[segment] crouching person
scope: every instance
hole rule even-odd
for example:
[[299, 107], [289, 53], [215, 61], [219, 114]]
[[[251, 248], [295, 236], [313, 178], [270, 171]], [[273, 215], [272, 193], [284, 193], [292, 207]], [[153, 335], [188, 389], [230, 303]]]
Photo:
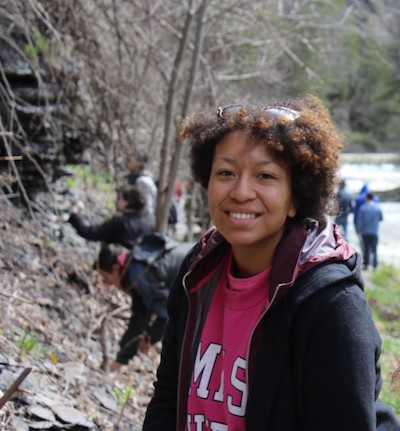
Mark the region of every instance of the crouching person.
[[131, 296], [131, 314], [128, 326], [119, 343], [120, 347], [115, 361], [110, 364], [109, 371], [117, 371], [121, 365], [126, 365], [136, 354], [138, 350], [146, 354], [151, 345], [161, 340], [167, 316], [166, 305], [169, 291], [179, 270], [181, 264], [184, 257], [193, 244], [189, 243], [178, 243], [162, 234], [154, 233], [145, 235], [139, 238], [132, 250], [127, 251], [112, 245], [106, 245], [101, 248], [97, 262], [97, 269], [107, 284], [114, 285]]

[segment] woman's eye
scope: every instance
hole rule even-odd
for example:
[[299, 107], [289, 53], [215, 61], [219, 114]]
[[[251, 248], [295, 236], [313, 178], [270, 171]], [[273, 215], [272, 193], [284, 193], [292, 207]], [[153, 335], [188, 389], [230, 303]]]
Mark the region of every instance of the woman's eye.
[[222, 170], [218, 172], [218, 175], [221, 176], [230, 176], [234, 174], [231, 171], [227, 170]]
[[261, 177], [259, 178], [266, 179], [275, 178], [273, 177], [274, 176], [268, 173], [263, 173], [259, 175]]

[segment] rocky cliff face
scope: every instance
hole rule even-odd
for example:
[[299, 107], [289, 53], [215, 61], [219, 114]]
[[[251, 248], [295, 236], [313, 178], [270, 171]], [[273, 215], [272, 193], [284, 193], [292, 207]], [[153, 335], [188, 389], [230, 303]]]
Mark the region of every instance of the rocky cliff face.
[[62, 79], [63, 71], [51, 69], [41, 58], [47, 49], [44, 40], [40, 42], [39, 33], [37, 41], [29, 41], [23, 29], [16, 26], [14, 22], [2, 19], [0, 23], [0, 31], [4, 37], [0, 38], [0, 115], [1, 119], [0, 130], [0, 185], [6, 193], [18, 197], [23, 201], [32, 198], [37, 192], [41, 191], [61, 175], [65, 175], [65, 164], [78, 161], [83, 150], [82, 134], [70, 126], [68, 120], [69, 104]]

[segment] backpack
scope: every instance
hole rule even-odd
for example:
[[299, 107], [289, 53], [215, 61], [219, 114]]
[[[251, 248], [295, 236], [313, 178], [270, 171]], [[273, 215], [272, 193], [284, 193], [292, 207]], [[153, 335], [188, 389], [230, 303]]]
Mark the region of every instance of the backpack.
[[186, 242], [184, 243], [179, 243], [163, 233], [153, 232], [154, 233], [140, 235], [135, 242], [132, 248], [128, 253], [127, 260], [125, 266], [127, 280], [125, 290], [128, 294], [133, 291], [141, 296], [145, 305], [151, 312], [164, 319], [167, 319], [166, 305], [169, 292], [178, 273], [183, 260], [187, 253], [194, 244]]

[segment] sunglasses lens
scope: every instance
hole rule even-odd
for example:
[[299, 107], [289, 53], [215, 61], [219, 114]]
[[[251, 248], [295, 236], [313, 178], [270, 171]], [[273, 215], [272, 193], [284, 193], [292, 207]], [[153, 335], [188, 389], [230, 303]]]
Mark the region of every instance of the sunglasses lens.
[[293, 109], [281, 106], [268, 106], [263, 109], [267, 112], [275, 115], [279, 117], [280, 116], [288, 120], [289, 121], [293, 121], [297, 119], [300, 115], [299, 111], [293, 110]]
[[227, 105], [219, 107], [217, 111], [219, 117], [225, 120], [230, 116], [237, 114], [239, 111], [245, 107], [245, 105], [238, 104], [235, 104], [231, 105]]
[[[293, 110], [293, 109], [281, 106], [267, 106], [260, 109], [274, 116], [278, 117], [282, 117], [289, 121], [293, 121], [297, 119], [300, 115], [299, 111]], [[222, 106], [218, 108], [217, 113], [219, 117], [225, 120], [231, 116], [235, 115], [246, 108], [246, 105], [236, 104], [228, 105]]]

